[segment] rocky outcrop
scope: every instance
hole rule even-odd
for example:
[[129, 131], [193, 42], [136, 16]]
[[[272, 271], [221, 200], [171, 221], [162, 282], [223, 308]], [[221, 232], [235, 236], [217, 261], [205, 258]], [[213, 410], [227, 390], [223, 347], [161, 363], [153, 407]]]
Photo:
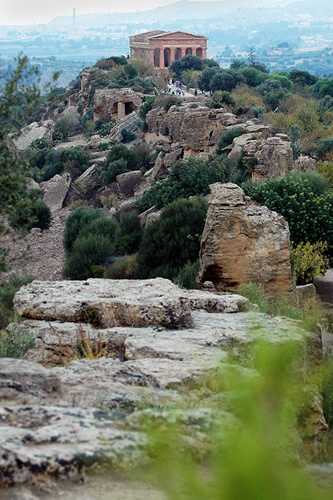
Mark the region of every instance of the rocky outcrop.
[[[15, 296], [15, 307], [18, 313], [25, 318], [40, 319], [50, 321], [75, 321], [103, 326], [135, 326], [140, 327], [152, 325], [168, 328], [178, 328], [189, 324], [191, 305], [196, 299], [189, 299], [187, 294], [169, 281], [161, 278], [151, 280], [140, 281], [134, 280], [116, 280], [90, 279], [84, 282], [74, 281], [50, 282], [35, 281], [21, 289]], [[207, 294], [205, 300], [219, 310], [224, 309], [226, 301], [223, 297]], [[234, 311], [238, 310], [245, 300], [239, 296], [232, 298]], [[69, 297], [65, 302], [63, 296]]]
[[257, 179], [262, 180], [266, 177], [279, 177], [288, 175], [294, 167], [293, 162], [293, 154], [290, 142], [288, 136], [281, 134], [279, 134], [273, 137], [269, 137], [260, 144], [254, 156], [257, 162], [251, 169], [252, 171], [252, 179], [256, 180]]
[[236, 292], [240, 284], [252, 282], [263, 286], [268, 296], [273, 297], [286, 296], [292, 292], [292, 282], [291, 278], [289, 229], [288, 224], [281, 216], [265, 207], [257, 205], [245, 196], [241, 188], [234, 184], [225, 184], [217, 183], [210, 186], [211, 193], [206, 221], [201, 243], [200, 256], [200, 267], [199, 278], [200, 282], [211, 281], [218, 291]]
[[16, 154], [18, 155], [20, 154], [30, 147], [31, 143], [36, 140], [45, 138], [52, 142], [55, 123], [51, 120], [47, 120], [41, 124], [34, 122], [27, 126], [22, 129], [20, 136], [16, 137], [12, 135], [8, 136], [7, 140], [9, 148]]
[[[148, 127], [148, 132], [145, 137], [147, 141], [152, 144], [154, 149], [162, 149], [155, 163], [155, 169], [153, 173], [155, 177], [163, 174], [180, 156], [187, 156], [191, 154], [210, 153], [215, 149], [222, 134], [236, 127], [243, 130], [244, 134], [235, 138], [232, 143], [224, 148], [223, 152], [228, 155], [230, 159], [236, 161], [241, 157], [246, 165], [252, 172], [252, 178], [261, 180], [268, 176], [285, 176], [293, 169], [293, 154], [288, 136], [281, 134], [274, 134], [271, 126], [256, 119], [247, 120], [241, 117], [237, 117], [223, 109], [211, 109], [201, 103], [184, 103], [178, 106], [172, 106], [167, 112], [162, 108], [154, 108], [147, 115], [146, 119]], [[169, 147], [164, 146], [169, 142]], [[169, 151], [173, 145], [173, 151]]]
[[[199, 103], [185, 103], [180, 106], [172, 106], [167, 112], [162, 108], [154, 108], [147, 114], [146, 119], [148, 127], [148, 132], [146, 135], [146, 141], [153, 143], [160, 139], [164, 139], [170, 142], [178, 142], [180, 147], [189, 153], [196, 154], [200, 152], [208, 152], [217, 145], [218, 140], [225, 129], [227, 120], [231, 115], [224, 109], [211, 109]], [[236, 116], [235, 121], [237, 122]]]
[[243, 161], [251, 171], [253, 180], [264, 180], [266, 176], [273, 177], [278, 177], [288, 175], [294, 167], [292, 148], [288, 136], [283, 134], [276, 134], [275, 136], [269, 126], [260, 127], [259, 125], [255, 126], [245, 126], [247, 133], [233, 139], [233, 144], [225, 148], [229, 158], [237, 161], [241, 156]]
[[71, 176], [69, 173], [65, 173], [61, 175], [56, 175], [48, 181], [40, 183], [40, 188], [44, 193], [44, 200], [45, 202], [52, 212], [59, 210], [63, 207], [66, 198], [71, 184]]
[[[16, 311], [30, 317], [15, 325], [19, 333], [35, 332], [35, 346], [26, 353], [25, 360], [0, 359], [0, 427], [1, 431], [0, 448], [1, 485], [9, 485], [31, 481], [42, 473], [44, 477], [70, 477], [84, 466], [106, 461], [111, 466], [127, 468], [147, 460], [148, 442], [142, 427], [147, 418], [181, 424], [184, 438], [202, 453], [210, 438], [206, 431], [222, 419], [232, 426], [239, 425], [230, 408], [215, 410], [217, 394], [205, 388], [204, 381], [208, 374], [222, 369], [236, 371], [249, 379], [258, 376], [252, 365], [252, 347], [258, 338], [275, 345], [292, 340], [298, 344], [304, 356], [304, 377], [310, 377], [311, 367], [321, 357], [321, 343], [316, 335], [306, 334], [294, 323], [256, 313], [256, 329], [252, 330], [253, 312], [240, 311], [249, 306], [248, 301], [240, 296], [181, 290], [166, 279], [159, 279], [135, 282], [106, 280], [89, 280], [85, 282], [33, 283], [21, 289], [15, 297]], [[123, 326], [102, 325], [92, 326], [86, 317], [75, 313], [79, 309], [87, 311], [87, 306], [106, 311], [112, 302], [118, 304], [118, 324]], [[308, 443], [319, 442], [324, 426], [320, 397], [316, 396], [316, 406], [309, 425], [304, 428], [304, 440]], [[135, 324], [128, 325], [128, 308], [137, 313]], [[193, 406], [193, 400], [200, 402], [200, 407]], [[138, 328], [138, 316], [143, 320]], [[182, 410], [175, 409], [180, 403]]]

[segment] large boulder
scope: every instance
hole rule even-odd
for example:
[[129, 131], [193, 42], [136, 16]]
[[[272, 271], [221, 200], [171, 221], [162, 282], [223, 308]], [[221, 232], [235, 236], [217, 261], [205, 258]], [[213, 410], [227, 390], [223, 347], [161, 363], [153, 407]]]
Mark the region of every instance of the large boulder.
[[289, 228], [283, 217], [263, 206], [258, 206], [248, 198], [244, 196], [243, 190], [237, 185], [216, 183], [211, 186], [211, 193], [206, 221], [201, 243], [200, 256], [200, 267], [199, 278], [200, 282], [211, 281], [218, 291], [236, 292], [240, 284], [252, 282], [263, 285], [266, 292], [270, 297], [279, 297], [288, 295], [293, 291], [291, 276]]
[[64, 206], [64, 202], [67, 196], [69, 189], [71, 185], [71, 176], [69, 173], [65, 173], [61, 175], [58, 174], [49, 180], [41, 183], [40, 187], [44, 193], [44, 200], [45, 202], [52, 212], [59, 210]]
[[52, 142], [55, 123], [51, 120], [48, 120], [40, 124], [36, 122], [34, 122], [29, 125], [25, 127], [21, 130], [21, 134], [17, 137], [10, 135], [7, 140], [9, 148], [15, 152], [18, 155], [22, 153], [29, 148], [32, 143], [36, 140], [45, 138]]
[[277, 134], [276, 136], [270, 137], [263, 141], [259, 146], [254, 156], [258, 163], [252, 167], [252, 178], [255, 179], [261, 180], [267, 177], [279, 177], [288, 175], [294, 167], [293, 157], [293, 153], [288, 136], [281, 134]]
[[96, 190], [102, 186], [103, 180], [103, 176], [100, 167], [94, 163], [77, 178], [75, 182], [76, 187], [84, 194], [88, 196], [93, 194]]

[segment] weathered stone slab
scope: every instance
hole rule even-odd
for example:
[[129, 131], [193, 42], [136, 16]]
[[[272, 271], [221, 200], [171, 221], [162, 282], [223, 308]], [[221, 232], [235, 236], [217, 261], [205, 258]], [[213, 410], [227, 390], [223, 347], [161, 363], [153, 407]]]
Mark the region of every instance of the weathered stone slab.
[[188, 300], [183, 297], [179, 288], [167, 280], [157, 278], [153, 280], [136, 281], [132, 280], [114, 280], [90, 279], [84, 282], [80, 281], [45, 282], [35, 281], [20, 290], [15, 296], [15, 307], [19, 314], [27, 318], [49, 320], [71, 321], [100, 324], [102, 326], [142, 326], [158, 325], [168, 328], [176, 328], [184, 326], [188, 323], [190, 316], [190, 308]]

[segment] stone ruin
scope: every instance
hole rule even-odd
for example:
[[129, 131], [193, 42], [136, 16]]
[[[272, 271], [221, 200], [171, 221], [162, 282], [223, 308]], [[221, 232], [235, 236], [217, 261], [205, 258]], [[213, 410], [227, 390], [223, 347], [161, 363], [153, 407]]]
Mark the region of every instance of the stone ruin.
[[120, 120], [135, 111], [137, 111], [142, 102], [142, 98], [140, 94], [128, 88], [122, 88], [118, 89], [99, 89], [95, 90], [93, 107], [94, 115], [94, 121], [100, 120], [104, 123], [115, 119]]

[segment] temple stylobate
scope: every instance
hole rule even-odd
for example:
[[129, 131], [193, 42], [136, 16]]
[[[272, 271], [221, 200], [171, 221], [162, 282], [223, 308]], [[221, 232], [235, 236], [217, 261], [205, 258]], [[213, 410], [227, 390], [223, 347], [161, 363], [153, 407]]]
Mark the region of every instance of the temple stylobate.
[[186, 55], [194, 55], [202, 58], [206, 58], [207, 44], [208, 37], [187, 33], [180, 31], [171, 32], [156, 30], [136, 35], [130, 36], [130, 58], [142, 59], [152, 63], [155, 67], [163, 69], [169, 67], [173, 61], [182, 59]]

